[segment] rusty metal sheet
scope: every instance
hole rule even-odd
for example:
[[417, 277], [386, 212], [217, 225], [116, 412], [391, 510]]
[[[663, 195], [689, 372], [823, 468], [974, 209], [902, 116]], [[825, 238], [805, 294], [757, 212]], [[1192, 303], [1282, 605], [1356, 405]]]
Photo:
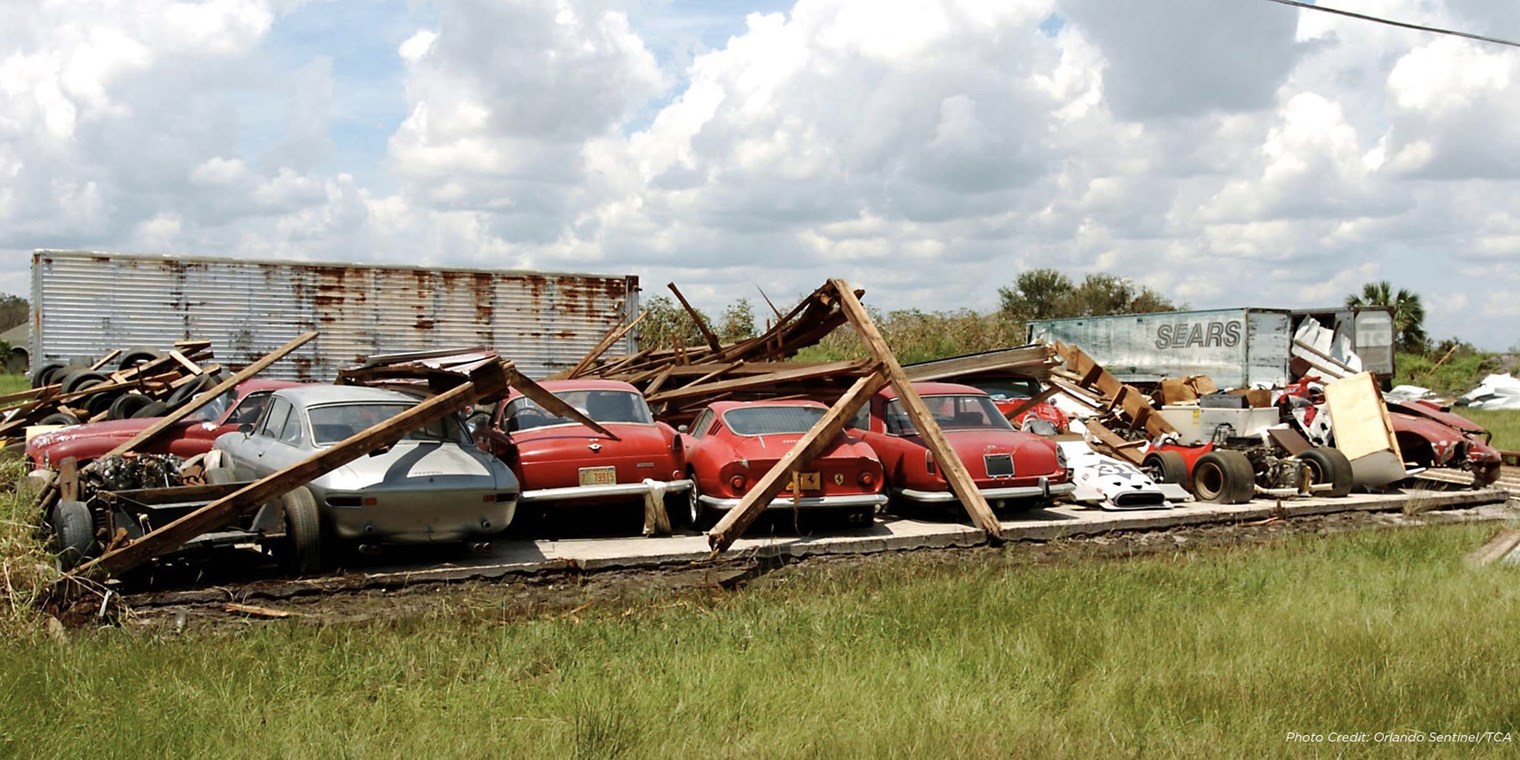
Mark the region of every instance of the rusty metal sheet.
[[[494, 348], [529, 376], [541, 377], [574, 365], [612, 326], [638, 313], [638, 279], [633, 276], [262, 261], [71, 251], [38, 250], [33, 255], [33, 360], [93, 358], [114, 347], [143, 345], [160, 347], [191, 338], [211, 340], [219, 363], [240, 367], [306, 331], [319, 331], [322, 335], [268, 375], [289, 379], [331, 380], [340, 368], [360, 362], [368, 355], [477, 345]], [[629, 334], [617, 349], [632, 353], [637, 336]]]

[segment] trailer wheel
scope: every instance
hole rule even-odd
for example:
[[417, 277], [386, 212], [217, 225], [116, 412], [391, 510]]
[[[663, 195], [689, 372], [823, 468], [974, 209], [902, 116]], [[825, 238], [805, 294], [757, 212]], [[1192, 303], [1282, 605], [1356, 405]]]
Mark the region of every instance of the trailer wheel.
[[129, 419], [138, 411], [152, 402], [150, 397], [134, 392], [128, 392], [117, 398], [112, 402], [107, 414], [108, 419], [113, 420]]
[[169, 405], [161, 401], [151, 401], [132, 414], [132, 419], [161, 417], [166, 416], [170, 410]]
[[93, 520], [87, 507], [82, 502], [64, 500], [55, 505], [49, 519], [49, 524], [53, 531], [59, 565], [62, 570], [69, 571], [81, 564], [91, 554], [95, 541], [95, 529]]
[[58, 425], [67, 426], [80, 424], [80, 420], [73, 414], [61, 411], [47, 415], [38, 421], [37, 425]]
[[1180, 454], [1174, 451], [1159, 451], [1148, 454], [1143, 460], [1141, 469], [1157, 483], [1166, 483], [1177, 484], [1185, 486], [1188, 480], [1188, 472], [1186, 462]]
[[1229, 450], [1217, 450], [1204, 455], [1196, 463], [1193, 470], [1193, 492], [1202, 501], [1226, 504], [1236, 504], [1248, 501], [1254, 496], [1255, 475], [1249, 460], [1240, 452]]
[[154, 349], [147, 347], [138, 347], [127, 350], [118, 361], [118, 369], [122, 371], [128, 370], [139, 365], [149, 363], [161, 358], [165, 355]]
[[1323, 494], [1335, 498], [1340, 498], [1349, 494], [1353, 486], [1353, 471], [1349, 459], [1337, 449], [1326, 447], [1317, 447], [1301, 453], [1296, 457], [1310, 469], [1312, 484], [1332, 484], [1332, 488]]
[[287, 493], [281, 500], [283, 508], [286, 534], [287, 568], [296, 575], [309, 575], [317, 572], [321, 565], [321, 549], [320, 518], [315, 500], [309, 489], [303, 486]]
[[68, 366], [61, 362], [45, 362], [32, 371], [29, 377], [31, 388], [39, 388], [49, 385], [55, 376]]

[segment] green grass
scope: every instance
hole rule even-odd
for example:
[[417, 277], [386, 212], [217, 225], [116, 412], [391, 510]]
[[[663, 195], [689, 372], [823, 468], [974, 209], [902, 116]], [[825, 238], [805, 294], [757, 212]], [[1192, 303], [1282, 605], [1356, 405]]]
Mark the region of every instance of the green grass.
[[[592, 607], [571, 618], [461, 620], [457, 614], [372, 625], [265, 624], [242, 632], [155, 638], [122, 630], [88, 631], [66, 643], [26, 638], [0, 649], [0, 751], [37, 756], [111, 755], [398, 756], [939, 756], [1286, 755], [1304, 751], [1283, 741], [1288, 731], [1513, 731], [1520, 742], [1519, 571], [1509, 568], [1467, 569], [1460, 558], [1488, 537], [1493, 527], [1467, 526], [1290, 538], [1279, 545], [1139, 559], [1032, 565], [1019, 559], [1027, 547], [958, 555], [892, 555], [856, 565], [821, 564], [762, 579], [748, 590], [724, 596], [696, 592], [665, 603]], [[1478, 746], [1491, 755], [1516, 745]], [[1382, 747], [1406, 755], [1426, 748]]]
[[1454, 412], [1488, 429], [1493, 435], [1492, 443], [1498, 449], [1511, 451], [1520, 450], [1520, 410], [1489, 410], [1464, 407], [1453, 407]]
[[5, 394], [27, 389], [30, 385], [28, 376], [21, 374], [0, 374], [0, 394]]

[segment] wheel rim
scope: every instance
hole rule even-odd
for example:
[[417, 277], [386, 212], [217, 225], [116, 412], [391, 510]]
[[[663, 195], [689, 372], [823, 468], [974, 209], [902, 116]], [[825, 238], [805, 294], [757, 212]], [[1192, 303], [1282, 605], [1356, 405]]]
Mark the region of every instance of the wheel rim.
[[1211, 500], [1218, 497], [1224, 489], [1224, 481], [1223, 470], [1212, 462], [1204, 462], [1199, 465], [1195, 472], [1195, 485], [1198, 496], [1206, 500]]
[[701, 510], [699, 497], [694, 478], [693, 485], [688, 491], [688, 500], [689, 524], [695, 528], [700, 528], [700, 524]]
[[1308, 468], [1310, 476], [1311, 484], [1323, 484], [1331, 481], [1330, 479], [1319, 464], [1312, 459], [1301, 460], [1302, 464]]

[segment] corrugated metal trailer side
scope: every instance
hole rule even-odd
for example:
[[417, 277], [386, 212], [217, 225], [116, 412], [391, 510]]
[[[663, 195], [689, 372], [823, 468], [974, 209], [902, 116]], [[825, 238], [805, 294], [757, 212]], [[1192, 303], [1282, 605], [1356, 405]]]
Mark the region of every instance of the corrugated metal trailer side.
[[[638, 278], [633, 276], [326, 264], [42, 250], [33, 253], [32, 359], [92, 359], [116, 347], [146, 346], [165, 347], [177, 340], [210, 339], [219, 363], [241, 367], [303, 332], [318, 330], [320, 337], [268, 371], [268, 376], [329, 381], [339, 369], [372, 354], [472, 346], [492, 346], [531, 376], [543, 376], [574, 364], [612, 327], [638, 312]], [[629, 354], [636, 349], [632, 333], [610, 351]]]
[[1281, 385], [1288, 382], [1289, 311], [1264, 309], [1223, 309], [1214, 310], [1031, 321], [1028, 327], [1029, 342], [1060, 341], [1080, 347], [1113, 374], [1128, 382], [1156, 382], [1164, 378], [1202, 374], [1210, 376], [1220, 387], [1239, 387], [1255, 384]]

